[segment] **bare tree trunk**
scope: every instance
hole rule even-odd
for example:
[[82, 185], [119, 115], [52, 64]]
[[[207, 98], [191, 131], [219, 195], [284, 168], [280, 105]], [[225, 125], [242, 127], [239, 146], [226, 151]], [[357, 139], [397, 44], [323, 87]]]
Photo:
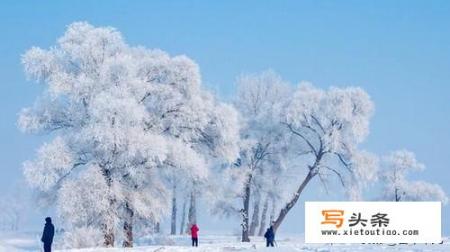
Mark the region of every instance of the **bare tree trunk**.
[[247, 180], [244, 193], [243, 202], [243, 209], [241, 210], [242, 218], [243, 218], [242, 223], [242, 242], [250, 242], [249, 235], [249, 210], [250, 192], [251, 194], [250, 186], [252, 175], [249, 175], [249, 177]]
[[127, 202], [125, 205], [125, 214], [123, 230], [124, 232], [124, 236], [123, 247], [133, 247], [133, 226], [134, 212], [131, 208]]
[[259, 220], [260, 198], [259, 194], [254, 195], [256, 196], [254, 201], [253, 204], [253, 211], [252, 220], [250, 224], [249, 234], [250, 236], [254, 236], [257, 228], [259, 224]]
[[156, 221], [154, 228], [154, 232], [158, 234], [161, 232], [160, 224], [159, 220], [157, 223]]
[[182, 214], [181, 218], [180, 229], [180, 235], [182, 235], [184, 231], [183, 232], [184, 228], [186, 215], [187, 199], [185, 198], [183, 202]]
[[189, 232], [192, 225], [197, 223], [196, 198], [195, 189], [193, 189], [191, 193], [190, 200], [190, 204], [188, 214], [188, 219], [187, 232]]
[[172, 207], [171, 224], [171, 235], [176, 235], [176, 224], [177, 210], [176, 193], [176, 184], [173, 185], [172, 203]]
[[401, 200], [401, 196], [400, 196], [398, 191], [400, 190], [396, 187], [395, 190], [395, 201], [398, 202]]
[[114, 229], [114, 221], [111, 207], [112, 208], [114, 204], [114, 200], [110, 198], [109, 202], [110, 206], [108, 207], [110, 208], [108, 211], [105, 222], [102, 226], [102, 228], [104, 236], [104, 245], [107, 247], [114, 247], [115, 238]]
[[[102, 224], [102, 231], [104, 235], [104, 243], [105, 247], [114, 247], [115, 240], [114, 219], [113, 208], [115, 204], [115, 201], [113, 197], [109, 193], [108, 197], [109, 197], [108, 201], [109, 205], [109, 207], [107, 211], [107, 215], [105, 219], [105, 223]], [[108, 169], [102, 168], [102, 172], [105, 178], [108, 188], [108, 190], [110, 190], [112, 183], [110, 172]]]
[[113, 228], [109, 225], [108, 224], [104, 224], [103, 226], [104, 238], [104, 245], [107, 247], [114, 247], [114, 238], [115, 240], [114, 232]]
[[276, 231], [286, 216], [289, 211], [291, 210], [298, 200], [300, 196], [300, 195], [306, 186], [310, 181], [316, 174], [313, 172], [315, 167], [318, 165], [318, 161], [316, 161], [315, 165], [312, 167], [297, 190], [290, 202], [287, 203], [285, 207], [281, 209], [279, 214], [276, 220], [274, 221], [273, 226], [274, 231]]
[[261, 220], [259, 229], [258, 236], [263, 236], [265, 231], [267, 215], [269, 201], [268, 203], [268, 196], [265, 201], [263, 206]]

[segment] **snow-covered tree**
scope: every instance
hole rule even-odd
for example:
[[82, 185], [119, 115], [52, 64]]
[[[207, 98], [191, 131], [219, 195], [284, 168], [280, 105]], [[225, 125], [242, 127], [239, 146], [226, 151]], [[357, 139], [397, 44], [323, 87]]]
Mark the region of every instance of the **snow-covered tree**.
[[392, 152], [383, 158], [383, 169], [380, 173], [381, 183], [382, 181], [383, 190], [381, 199], [391, 201], [440, 201], [445, 204], [448, 200], [446, 194], [439, 185], [421, 181], [410, 181], [407, 179], [407, 175], [416, 171], [421, 171], [425, 169], [425, 165], [419, 162], [413, 152], [406, 150], [398, 150]]
[[440, 185], [433, 183], [426, 182], [422, 181], [411, 181], [404, 185], [404, 189], [403, 200], [408, 201], [440, 201], [444, 204], [448, 204], [448, 197], [447, 195]]
[[[134, 66], [132, 52], [124, 43], [119, 33], [111, 28], [95, 28], [85, 23], [73, 23], [58, 41], [58, 45], [49, 50], [32, 48], [23, 57], [23, 63], [28, 76], [48, 85], [46, 91], [33, 107], [23, 110], [19, 119], [19, 126], [27, 132], [55, 133], [56, 137], [49, 143], [43, 145], [39, 150], [35, 160], [25, 162], [24, 167], [25, 176], [30, 184], [37, 189], [47, 192], [53, 192], [60, 199], [59, 206], [69, 205], [68, 201], [72, 201], [72, 205], [85, 205], [87, 199], [84, 194], [77, 197], [66, 197], [70, 192], [93, 183], [92, 189], [104, 190], [92, 195], [105, 199], [92, 206], [94, 213], [102, 213], [101, 227], [105, 236], [105, 245], [110, 246], [114, 244], [115, 226], [119, 224], [118, 217], [122, 211], [130, 215], [130, 211], [150, 217], [164, 210], [164, 204], [146, 204], [148, 197], [160, 198], [161, 192], [153, 193], [154, 185], [146, 182], [154, 175], [153, 169], [167, 156], [166, 141], [155, 133], [147, 129], [148, 113], [140, 100], [143, 93], [138, 85], [137, 70]], [[63, 219], [86, 219], [74, 208], [67, 208], [67, 215], [62, 215]], [[128, 220], [124, 220], [124, 228], [130, 225]], [[59, 208], [60, 213], [65, 213], [65, 209]]]
[[348, 190], [351, 198], [358, 198], [360, 189], [364, 182], [375, 179], [377, 174], [377, 158], [368, 152], [360, 150], [358, 146], [366, 137], [369, 131], [370, 118], [373, 112], [373, 104], [366, 92], [359, 88], [350, 87], [346, 88], [337, 88], [333, 87], [327, 90], [317, 88], [308, 83], [302, 83], [297, 88], [287, 103], [281, 115], [281, 122], [290, 133], [292, 138], [290, 147], [299, 157], [303, 157], [303, 161], [298, 164], [306, 164], [306, 172], [300, 184], [285, 206], [280, 209], [273, 225], [275, 229], [279, 227], [287, 214], [295, 205], [304, 189], [312, 179], [317, 177], [322, 181], [329, 176], [334, 175], [343, 186]]
[[[262, 236], [268, 227], [272, 224], [275, 212], [280, 208], [280, 203], [283, 203], [290, 196], [285, 193], [289, 191], [290, 179], [292, 171], [292, 166], [289, 162], [289, 159], [293, 156], [284, 152], [286, 152], [288, 148], [283, 148], [283, 155], [277, 155], [268, 162], [264, 163], [270, 167], [266, 168], [262, 168], [263, 173], [255, 179], [261, 181], [256, 183], [260, 185], [261, 202], [263, 205], [260, 219], [258, 235]], [[262, 177], [262, 180], [258, 179]]]
[[246, 179], [246, 176], [243, 176], [242, 168], [237, 164], [232, 164], [222, 167], [217, 167], [212, 172], [214, 175], [209, 178], [207, 186], [206, 195], [208, 202], [211, 202], [208, 205], [212, 214], [222, 216], [228, 218], [232, 217], [237, 218], [241, 217], [242, 201]]
[[[280, 172], [272, 171], [281, 169], [274, 164], [273, 160], [282, 157], [286, 142], [283, 136], [286, 132], [278, 120], [282, 106], [289, 94], [289, 85], [281, 79], [279, 75], [270, 70], [257, 74], [250, 74], [239, 77], [237, 81], [237, 97], [235, 103], [236, 107], [240, 113], [244, 125], [241, 131], [241, 149], [239, 158], [236, 164], [240, 169], [245, 182], [242, 194], [237, 196], [242, 197], [242, 206], [239, 211], [242, 217], [242, 241], [246, 242], [249, 241], [249, 235], [254, 235], [259, 222], [259, 212], [262, 194], [266, 191], [269, 181], [272, 181], [274, 176], [279, 176]], [[253, 194], [253, 216], [251, 224], [249, 226], [251, 194]]]
[[[165, 169], [163, 172], [163, 177], [169, 188], [171, 188], [171, 234], [175, 236], [176, 232], [177, 202], [178, 194], [179, 194], [185, 197], [193, 191], [193, 181], [201, 181], [206, 180], [209, 172], [207, 165], [203, 159], [195, 159], [198, 155], [193, 150], [181, 152], [176, 150], [185, 150], [175, 145], [169, 147], [174, 149], [167, 159], [164, 163], [169, 169]], [[190, 166], [190, 169], [184, 169], [180, 167]], [[197, 172], [191, 172], [191, 169], [197, 169]], [[184, 144], [180, 140], [177, 144]]]
[[[164, 171], [177, 168], [192, 177], [204, 177], [208, 157], [225, 160], [234, 160], [237, 152], [238, 127], [237, 116], [232, 107], [216, 101], [213, 96], [201, 88], [201, 79], [197, 65], [185, 56], [171, 57], [162, 51], [128, 46], [114, 28], [97, 28], [81, 21], [69, 26], [65, 34], [58, 41], [57, 45], [48, 50], [33, 47], [21, 59], [28, 76], [46, 85], [45, 91], [32, 108], [23, 109], [19, 119], [19, 127], [27, 132], [51, 134], [54, 138], [39, 149], [35, 160], [24, 162], [24, 173], [28, 183], [48, 196], [58, 200], [58, 210], [62, 218], [75, 227], [97, 225], [103, 232], [106, 246], [114, 246], [116, 229], [121, 225], [124, 233], [124, 246], [133, 246], [133, 222], [138, 219], [148, 219], [157, 221], [167, 212], [170, 190], [163, 181]], [[85, 209], [79, 209], [83, 206], [90, 206]]]
[[[238, 93], [235, 105], [240, 112], [244, 122], [241, 132], [241, 152], [236, 166], [244, 180], [242, 192], [233, 194], [242, 198], [243, 207], [239, 208], [228, 205], [234, 201], [228, 200], [226, 205], [222, 200], [221, 208], [232, 212], [239, 209], [242, 217], [242, 241], [249, 241], [249, 234], [255, 234], [259, 219], [259, 211], [263, 202], [261, 219], [259, 234], [263, 232], [270, 205], [270, 216], [273, 220], [274, 228], [277, 229], [287, 214], [296, 203], [300, 195], [309, 182], [317, 176], [324, 184], [330, 176], [335, 176], [346, 189], [350, 198], [357, 199], [365, 182], [374, 180], [377, 175], [378, 160], [375, 155], [359, 149], [359, 145], [365, 138], [368, 133], [369, 121], [373, 111], [373, 105], [368, 95], [361, 88], [331, 88], [327, 90], [318, 89], [309, 84], [301, 84], [294, 90], [272, 71], [267, 71], [260, 74], [245, 75], [238, 79]], [[297, 178], [307, 168], [302, 183], [296, 186], [294, 195], [288, 193], [292, 190], [289, 186], [293, 178]], [[253, 223], [249, 225], [251, 195], [253, 194]], [[279, 203], [288, 201], [280, 207]]]
[[[192, 149], [192, 153], [179, 153], [170, 156], [164, 164], [169, 167], [179, 167], [183, 168], [187, 166], [197, 170], [197, 174], [186, 175], [186, 173], [177, 172], [173, 173], [171, 185], [172, 192], [172, 216], [176, 217], [176, 200], [177, 190], [173, 188], [173, 182], [180, 182], [179, 189], [185, 190], [179, 194], [189, 198], [188, 221], [187, 229], [196, 219], [196, 202], [203, 183], [207, 174], [205, 167], [213, 165], [218, 162], [230, 162], [234, 160], [238, 152], [239, 128], [237, 113], [233, 107], [224, 103], [217, 102], [211, 94], [201, 89], [199, 72], [196, 65], [190, 64], [182, 65], [182, 61], [187, 61], [186, 57], [179, 57], [175, 70], [181, 73], [174, 73], [167, 76], [160, 76], [169, 72], [170, 66], [166, 66], [166, 62], [154, 65], [148, 65], [144, 71], [148, 82], [166, 84], [168, 85], [150, 90], [144, 99], [144, 103], [150, 104], [148, 107], [152, 115], [156, 115], [154, 119], [158, 129], [163, 135], [176, 139], [179, 143]], [[179, 81], [182, 85], [172, 85]], [[194, 161], [198, 164], [191, 165]], [[190, 193], [184, 193], [187, 189]], [[176, 221], [174, 217], [172, 225]], [[173, 161], [176, 156], [177, 160]]]

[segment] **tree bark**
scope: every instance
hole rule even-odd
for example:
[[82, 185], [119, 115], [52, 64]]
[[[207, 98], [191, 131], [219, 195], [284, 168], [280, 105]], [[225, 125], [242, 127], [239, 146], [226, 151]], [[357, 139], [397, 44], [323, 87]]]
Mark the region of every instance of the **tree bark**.
[[113, 199], [109, 199], [110, 209], [108, 209], [108, 211], [105, 222], [102, 226], [102, 228], [104, 236], [104, 243], [105, 247], [114, 247], [115, 240], [114, 225], [114, 221], [112, 212], [112, 208], [114, 204], [114, 200]]
[[250, 242], [249, 235], [249, 207], [250, 195], [251, 191], [250, 188], [250, 184], [252, 179], [252, 175], [249, 175], [249, 176], [246, 183], [243, 200], [243, 209], [241, 210], [242, 218], [242, 242]]
[[123, 230], [124, 232], [124, 236], [123, 247], [133, 247], [133, 226], [134, 212], [133, 210], [127, 202], [125, 205], [125, 214]]
[[310, 181], [316, 174], [313, 172], [315, 167], [319, 164], [316, 160], [316, 163], [313, 169], [312, 167], [297, 190], [290, 202], [287, 203], [285, 207], [281, 209], [279, 214], [276, 220], [274, 221], [273, 226], [274, 231], [276, 231], [281, 224], [284, 219], [289, 211], [292, 209], [298, 200], [300, 196], [300, 195], [306, 186]]
[[173, 187], [172, 202], [172, 207], [171, 224], [171, 235], [176, 235], [176, 224], [177, 210], [176, 193], [176, 186], [175, 183]]
[[180, 235], [182, 235], [184, 231], [183, 231], [184, 229], [186, 214], [187, 201], [186, 196], [183, 202], [182, 214], [181, 218], [180, 229]]
[[107, 247], [114, 247], [114, 238], [115, 240], [114, 232], [113, 228], [107, 224], [105, 224], [103, 225], [104, 239], [104, 245]]
[[262, 211], [261, 220], [259, 229], [258, 236], [263, 236], [265, 231], [267, 215], [268, 207], [269, 202], [267, 197], [264, 203]]
[[260, 196], [258, 195], [257, 194], [253, 203], [253, 209], [252, 220], [250, 224], [249, 235], [250, 236], [254, 236], [257, 228], [259, 224], [259, 219], [260, 201]]
[[[104, 246], [107, 247], [114, 247], [115, 240], [114, 219], [113, 208], [115, 204], [115, 199], [109, 193], [108, 197], [109, 207], [107, 211], [107, 216], [105, 216], [105, 221], [102, 225], [101, 227], [104, 235]], [[110, 189], [112, 184], [112, 180], [111, 175], [109, 170], [105, 168], [102, 168], [102, 172], [106, 181], [108, 188], [109, 191]]]

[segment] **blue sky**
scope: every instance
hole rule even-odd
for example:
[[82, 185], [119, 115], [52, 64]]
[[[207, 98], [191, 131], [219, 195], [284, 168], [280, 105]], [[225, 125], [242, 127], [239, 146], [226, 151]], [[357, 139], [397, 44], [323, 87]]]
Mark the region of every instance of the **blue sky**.
[[[130, 44], [162, 49], [172, 54], [185, 54], [194, 59], [200, 66], [204, 83], [225, 99], [232, 98], [234, 78], [241, 73], [260, 71], [271, 68], [293, 83], [308, 80], [321, 87], [354, 85], [363, 87], [371, 96], [376, 106], [376, 112], [371, 125], [371, 134], [363, 147], [380, 154], [400, 148], [406, 148], [416, 152], [418, 159], [427, 165], [427, 169], [414, 177], [441, 184], [446, 192], [450, 192], [450, 1], [221, 1], [124, 1], [6, 1], [0, 2], [0, 114], [0, 161], [1, 167], [0, 192], [6, 192], [21, 176], [21, 164], [24, 160], [32, 158], [36, 149], [46, 137], [24, 135], [16, 129], [17, 114], [23, 107], [31, 105], [40, 91], [40, 86], [26, 81], [20, 62], [20, 55], [32, 46], [49, 47], [60, 37], [69, 23], [76, 21], [87, 21], [95, 25], [116, 27]], [[288, 220], [292, 222], [286, 229], [291, 232], [303, 231], [301, 204]], [[450, 206], [443, 208], [443, 227], [446, 234], [450, 234]], [[311, 188], [304, 197], [313, 199], [315, 194]]]

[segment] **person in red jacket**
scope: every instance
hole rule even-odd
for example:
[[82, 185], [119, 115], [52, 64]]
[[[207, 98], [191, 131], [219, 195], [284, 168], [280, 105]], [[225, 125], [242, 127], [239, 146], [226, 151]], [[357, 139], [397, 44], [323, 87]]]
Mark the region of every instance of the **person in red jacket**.
[[198, 233], [199, 229], [197, 225], [194, 223], [191, 228], [190, 230], [191, 230], [192, 246], [194, 246], [198, 247]]

